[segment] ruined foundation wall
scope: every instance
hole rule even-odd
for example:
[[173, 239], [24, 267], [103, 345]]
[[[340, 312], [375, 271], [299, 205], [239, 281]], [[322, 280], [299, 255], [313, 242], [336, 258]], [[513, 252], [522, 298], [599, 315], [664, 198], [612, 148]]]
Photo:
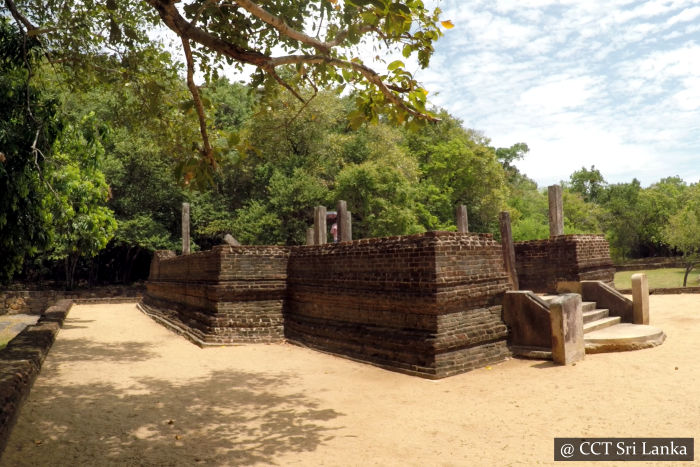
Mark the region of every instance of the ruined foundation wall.
[[293, 248], [289, 259], [287, 300], [285, 310], [285, 335], [289, 340], [322, 350], [351, 357], [408, 373], [435, 378], [469, 370], [505, 358], [509, 353], [505, 343], [507, 330], [501, 318], [501, 307], [498, 300], [507, 286], [500, 246], [488, 235], [432, 232], [411, 236], [368, 239], [345, 243]]
[[242, 246], [234, 247], [223, 245], [208, 251], [175, 257], [171, 252], [157, 252], [154, 258], [143, 304], [146, 311], [165, 321], [199, 344], [227, 344], [247, 342], [278, 342], [284, 339], [282, 309], [286, 286], [286, 272], [289, 249], [284, 247], [268, 246]]
[[142, 306], [146, 311], [201, 345], [246, 342], [274, 342], [286, 338], [292, 342], [404, 372], [432, 378], [444, 377], [501, 360], [510, 354], [506, 344], [507, 329], [502, 319], [501, 296], [508, 287], [500, 246], [489, 235], [431, 232], [420, 235], [359, 240], [334, 244], [292, 247], [239, 247], [219, 246], [210, 251], [177, 257], [167, 252], [156, 253]]
[[564, 281], [598, 280], [608, 283], [613, 283], [615, 270], [610, 255], [608, 243], [602, 235], [565, 235], [546, 240], [539, 240], [515, 243], [516, 267], [521, 290], [552, 293], [556, 292], [556, 283]]

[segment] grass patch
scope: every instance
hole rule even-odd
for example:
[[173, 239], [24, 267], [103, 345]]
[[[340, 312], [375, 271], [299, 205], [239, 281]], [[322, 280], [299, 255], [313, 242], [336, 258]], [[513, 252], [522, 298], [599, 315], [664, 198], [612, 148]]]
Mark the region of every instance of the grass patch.
[[[625, 271], [617, 272], [614, 279], [615, 287], [619, 289], [627, 289], [631, 288], [631, 275], [638, 273], [645, 273], [647, 276], [649, 288], [678, 288], [682, 287], [685, 270], [682, 268], [664, 268], [660, 269], [633, 271]], [[700, 286], [700, 278], [698, 269], [693, 269], [688, 276], [687, 286]]]

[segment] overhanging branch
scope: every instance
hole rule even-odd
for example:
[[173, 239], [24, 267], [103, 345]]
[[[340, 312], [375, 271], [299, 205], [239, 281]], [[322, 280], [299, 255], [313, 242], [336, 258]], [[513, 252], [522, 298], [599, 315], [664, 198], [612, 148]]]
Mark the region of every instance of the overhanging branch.
[[[281, 18], [276, 17], [249, 0], [235, 0], [235, 3], [279, 31], [279, 32], [317, 49], [321, 53], [314, 55], [291, 55], [279, 57], [272, 57], [228, 42], [198, 27], [181, 16], [174, 3], [169, 0], [146, 0], [159, 14], [164, 23], [181, 37], [192, 41], [241, 63], [253, 65], [265, 71], [293, 94], [298, 99], [305, 102], [298, 93], [275, 72], [276, 68], [283, 65], [304, 64], [320, 64], [324, 63], [358, 72], [370, 83], [375, 86], [390, 103], [414, 117], [436, 122], [438, 119], [420, 111], [401, 99], [397, 94], [410, 92], [410, 89], [384, 82], [376, 71], [360, 63], [336, 58], [329, 55], [331, 48], [339, 44], [347, 36], [347, 31], [340, 32], [334, 41], [327, 43], [301, 33], [288, 26]], [[366, 27], [361, 31], [370, 32], [374, 28]]]

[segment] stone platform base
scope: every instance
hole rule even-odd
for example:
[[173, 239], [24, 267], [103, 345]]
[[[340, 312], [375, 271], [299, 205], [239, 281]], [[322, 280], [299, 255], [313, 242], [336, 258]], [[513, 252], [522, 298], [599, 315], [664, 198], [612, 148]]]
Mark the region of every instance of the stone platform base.
[[586, 353], [597, 353], [627, 351], [644, 349], [654, 347], [660, 345], [665, 341], [666, 335], [662, 330], [648, 325], [637, 325], [629, 323], [622, 323], [602, 329], [590, 332], [585, 334], [585, 343]]
[[246, 327], [241, 333], [236, 333], [234, 328], [223, 328], [224, 333], [207, 333], [182, 321], [177, 311], [147, 304], [142, 301], [136, 304], [140, 311], [174, 332], [184, 337], [201, 348], [239, 345], [247, 343], [280, 343], [284, 341], [282, 325], [272, 326], [266, 326], [260, 330]]

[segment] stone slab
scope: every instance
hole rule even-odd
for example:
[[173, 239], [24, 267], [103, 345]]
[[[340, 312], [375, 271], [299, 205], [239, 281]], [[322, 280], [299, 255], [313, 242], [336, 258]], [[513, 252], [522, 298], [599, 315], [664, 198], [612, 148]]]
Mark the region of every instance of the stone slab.
[[585, 335], [586, 353], [594, 353], [636, 350], [658, 346], [664, 342], [666, 338], [665, 334], [661, 329], [647, 325], [638, 325], [630, 323], [621, 323], [614, 326], [591, 332]]

